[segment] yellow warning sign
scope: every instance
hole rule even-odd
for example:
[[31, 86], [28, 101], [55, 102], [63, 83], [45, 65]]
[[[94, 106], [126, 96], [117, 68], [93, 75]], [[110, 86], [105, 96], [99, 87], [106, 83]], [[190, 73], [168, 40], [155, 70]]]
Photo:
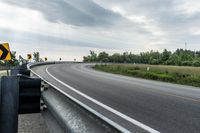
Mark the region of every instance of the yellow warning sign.
[[31, 54], [27, 54], [27, 59], [30, 60], [32, 59], [32, 55]]
[[0, 44], [0, 60], [11, 60], [11, 54], [10, 50], [9, 45], [8, 43], [4, 43]]

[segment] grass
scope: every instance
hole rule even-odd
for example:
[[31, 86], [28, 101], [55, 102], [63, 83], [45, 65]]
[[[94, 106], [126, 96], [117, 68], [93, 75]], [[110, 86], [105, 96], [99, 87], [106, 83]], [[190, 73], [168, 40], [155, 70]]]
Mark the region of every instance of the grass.
[[198, 87], [200, 87], [200, 67], [191, 67], [177, 66], [157, 65], [153, 65], [135, 64], [104, 64], [100, 65], [96, 65], [95, 64], [94, 69], [102, 71], [111, 73], [118, 74], [135, 77], [143, 78], [148, 79], [161, 81], [175, 83], [184, 85], [188, 85]]

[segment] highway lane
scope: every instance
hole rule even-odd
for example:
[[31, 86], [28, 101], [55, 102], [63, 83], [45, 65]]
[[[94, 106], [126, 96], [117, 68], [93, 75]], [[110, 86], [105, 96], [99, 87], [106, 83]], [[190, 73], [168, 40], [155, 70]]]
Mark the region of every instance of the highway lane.
[[[107, 118], [114, 122], [123, 128], [127, 129], [127, 131], [135, 132], [156, 131], [162, 132], [199, 133], [200, 131], [200, 89], [192, 87], [159, 82], [141, 79], [133, 78], [101, 72], [95, 71], [90, 68], [87, 64], [77, 64], [69, 63], [67, 64], [61, 64], [42, 66], [34, 67], [33, 70], [38, 74], [54, 85], [61, 89], [68, 94], [73, 97], [84, 103]], [[106, 107], [99, 105], [87, 98], [71, 89], [68, 88], [71, 87], [105, 105]], [[106, 108], [107, 106], [121, 114], [119, 115], [114, 113]], [[123, 115], [127, 116], [129, 117], [124, 117]]]

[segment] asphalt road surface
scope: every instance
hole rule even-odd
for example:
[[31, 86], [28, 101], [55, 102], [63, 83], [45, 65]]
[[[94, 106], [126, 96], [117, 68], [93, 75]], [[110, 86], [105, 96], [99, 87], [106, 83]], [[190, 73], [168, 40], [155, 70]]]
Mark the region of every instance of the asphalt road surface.
[[103, 119], [104, 119], [116, 126], [124, 132], [156, 132], [179, 133], [200, 133], [200, 88], [186, 86], [141, 79], [106, 73], [93, 70], [90, 66], [90, 64], [74, 63], [69, 63], [67, 64], [60, 64], [41, 66], [34, 67], [31, 69], [43, 78], [64, 92], [95, 111], [96, 112], [101, 114]]

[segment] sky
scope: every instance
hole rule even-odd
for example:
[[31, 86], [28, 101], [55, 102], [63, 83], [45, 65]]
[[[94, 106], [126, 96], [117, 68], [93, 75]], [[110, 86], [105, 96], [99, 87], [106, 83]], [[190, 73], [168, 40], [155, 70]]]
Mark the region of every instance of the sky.
[[114, 53], [121, 53], [126, 51], [131, 52], [136, 54], [150, 50], [161, 51], [165, 49], [173, 51], [179, 48], [185, 48], [185, 41], [187, 44], [187, 49], [194, 50], [200, 50], [200, 0], [0, 0], [0, 43], [9, 42], [11, 51], [16, 51], [17, 55], [21, 55], [26, 59], [26, 55], [35, 52], [39, 52], [42, 58], [46, 57], [50, 60], [58, 60], [60, 57], [63, 60], [72, 60], [76, 59], [81, 62], [83, 55], [88, 55], [90, 50], [93, 50], [97, 52], [105, 51], [111, 54]]

